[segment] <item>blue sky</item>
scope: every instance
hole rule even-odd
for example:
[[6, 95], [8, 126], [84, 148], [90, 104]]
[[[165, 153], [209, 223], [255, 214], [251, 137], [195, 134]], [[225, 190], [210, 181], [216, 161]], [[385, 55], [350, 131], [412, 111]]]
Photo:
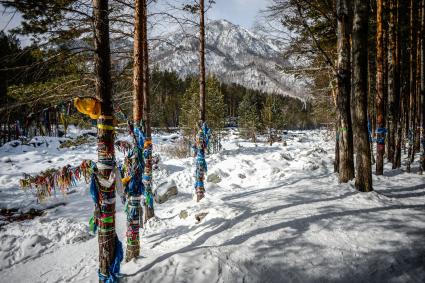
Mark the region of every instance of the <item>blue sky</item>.
[[269, 0], [216, 0], [216, 3], [213, 7], [208, 13], [208, 16], [213, 19], [225, 19], [249, 29], [253, 26], [260, 10], [262, 10], [266, 8], [268, 4]]

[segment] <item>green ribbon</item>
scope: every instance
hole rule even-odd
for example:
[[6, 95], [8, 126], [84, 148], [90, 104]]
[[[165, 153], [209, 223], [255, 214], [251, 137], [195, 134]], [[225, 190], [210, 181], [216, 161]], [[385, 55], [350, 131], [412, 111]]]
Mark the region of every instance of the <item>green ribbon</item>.
[[101, 218], [100, 221], [102, 221], [104, 223], [113, 223], [113, 216], [107, 216], [109, 217]]
[[94, 233], [95, 233], [97, 229], [97, 225], [95, 219], [95, 218], [96, 217], [92, 216], [89, 221], [89, 230]]

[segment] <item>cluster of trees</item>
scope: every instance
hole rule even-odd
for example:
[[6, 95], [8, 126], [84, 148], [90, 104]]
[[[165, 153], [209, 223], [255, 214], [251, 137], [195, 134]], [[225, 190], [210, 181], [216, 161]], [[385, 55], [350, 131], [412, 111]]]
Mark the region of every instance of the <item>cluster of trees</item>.
[[[0, 71], [6, 75], [1, 77], [1, 99], [6, 103], [0, 106], [2, 126], [8, 125], [18, 120], [24, 125], [23, 119], [32, 113], [40, 113], [43, 109], [57, 105], [78, 95], [89, 96], [95, 91], [95, 81], [93, 75], [93, 52], [95, 47], [92, 41], [92, 9], [90, 1], [85, 0], [69, 1], [0, 1], [3, 6], [17, 8], [24, 16], [22, 26], [14, 31], [21, 34], [33, 36], [36, 40], [33, 45], [21, 49], [17, 40], [9, 36], [3, 35], [1, 40], [6, 44], [11, 44], [12, 48], [2, 50], [2, 61], [7, 60]], [[153, 68], [150, 72], [149, 96], [153, 110], [150, 116], [152, 127], [166, 127], [187, 126], [180, 122], [180, 106], [184, 105], [185, 94], [191, 86], [192, 78], [181, 79], [177, 74]], [[329, 121], [333, 116], [326, 102], [318, 106], [317, 99], [305, 105], [295, 99], [274, 97], [273, 102], [280, 113], [274, 115], [279, 121], [274, 123], [273, 128], [309, 128]], [[266, 125], [264, 110], [267, 95], [238, 85], [216, 84], [218, 88], [215, 92], [223, 94], [225, 106], [224, 116], [233, 118], [245, 114], [238, 108], [245, 98], [245, 106], [250, 100], [250, 108], [256, 108], [255, 114], [248, 123], [254, 121], [256, 130], [263, 130], [272, 127]], [[133, 81], [132, 76], [133, 69], [132, 50], [114, 48], [110, 51], [112, 56], [111, 77], [113, 84], [113, 102], [120, 105], [130, 113], [132, 98]], [[133, 1], [109, 1], [110, 11], [109, 16], [111, 41], [118, 41], [123, 38], [132, 38], [132, 21], [135, 7]], [[167, 15], [166, 11], [150, 16], [150, 24], [156, 24], [158, 15]], [[183, 10], [191, 12], [190, 5], [186, 5]], [[241, 124], [245, 129], [243, 117]], [[79, 122], [83, 120], [74, 119], [70, 119]], [[26, 105], [32, 105], [30, 110]], [[124, 61], [125, 67], [120, 66]], [[192, 23], [188, 19], [185, 23]]]
[[[24, 61], [7, 62], [16, 73], [8, 72], [4, 69], [2, 98], [4, 102], [1, 110], [4, 114], [1, 119], [3, 124], [13, 123], [18, 120], [23, 128], [27, 124], [26, 117], [33, 116], [35, 112], [41, 115], [43, 109], [57, 106], [77, 95], [89, 95], [94, 89], [92, 82], [86, 76], [91, 70], [80, 61], [88, 55], [74, 54], [60, 50], [57, 60], [62, 60], [60, 65], [56, 60], [47, 65], [39, 61], [46, 60], [48, 51], [43, 51], [35, 45], [24, 48], [20, 48], [18, 39], [4, 35], [1, 39], [2, 44], [16, 46], [13, 50], [7, 51], [2, 59], [26, 56]], [[235, 84], [228, 84], [220, 82], [213, 76], [209, 76], [206, 81], [207, 103], [206, 109], [210, 127], [215, 130], [227, 126], [241, 126], [243, 135], [254, 140], [258, 132], [283, 129], [306, 129], [315, 127], [328, 121], [333, 116], [320, 117], [322, 109], [294, 98], [264, 93]], [[149, 96], [152, 109], [151, 118], [152, 127], [167, 129], [181, 127], [196, 130], [199, 97], [197, 95], [198, 81], [196, 77], [181, 78], [178, 74], [172, 71], [161, 71], [158, 66], [154, 66], [150, 72]], [[112, 77], [114, 88], [114, 100], [127, 113], [132, 113], [132, 106], [133, 99], [131, 94], [132, 78], [126, 73], [132, 71], [133, 66], [128, 65], [124, 75]], [[67, 118], [67, 123], [74, 123], [80, 126], [92, 126], [91, 121], [87, 117], [82, 117], [71, 108]], [[31, 73], [31, 68], [35, 69], [36, 64], [44, 67], [36, 74]], [[9, 138], [14, 138], [13, 129]], [[33, 106], [28, 109], [27, 105]]]
[[[372, 191], [371, 165], [374, 157], [368, 132], [368, 122], [377, 145], [376, 164], [376, 174], [382, 175], [385, 154], [395, 169], [401, 167], [402, 148], [408, 143], [407, 171], [409, 170], [416, 154], [420, 149], [420, 128], [424, 129], [424, 0], [383, 0], [357, 1], [339, 0], [331, 1], [273, 0], [269, 10], [269, 18], [275, 20], [274, 30], [290, 38], [291, 52], [288, 57], [304, 58], [305, 63], [290, 71], [312, 77], [315, 93], [333, 97], [336, 111], [336, 128], [337, 132], [336, 155], [336, 169], [339, 173], [339, 182], [347, 182], [356, 176], [356, 187], [362, 191]], [[356, 157], [356, 169], [354, 159], [354, 153]], [[422, 171], [425, 165], [422, 160]]]
[[[322, 121], [314, 115], [312, 103], [306, 103], [294, 98], [264, 93], [246, 88], [239, 85], [221, 83], [215, 76], [208, 76], [206, 80], [206, 109], [210, 128], [217, 129], [227, 126], [239, 126], [243, 128], [251, 122], [255, 124], [256, 131], [262, 131], [268, 128], [283, 129], [305, 129], [315, 127]], [[182, 127], [196, 130], [196, 114], [199, 110], [197, 93], [198, 81], [197, 77], [188, 77], [182, 80], [175, 72], [164, 71], [154, 68], [151, 74], [151, 102], [155, 111], [152, 115], [152, 124], [156, 127], [166, 128], [171, 127]], [[272, 116], [265, 117], [270, 112]]]

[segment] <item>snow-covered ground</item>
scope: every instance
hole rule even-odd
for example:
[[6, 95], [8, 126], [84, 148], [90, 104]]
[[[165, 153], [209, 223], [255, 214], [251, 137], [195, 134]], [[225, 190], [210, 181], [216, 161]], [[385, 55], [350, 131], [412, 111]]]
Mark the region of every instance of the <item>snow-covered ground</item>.
[[[409, 174], [399, 170], [393, 170], [386, 164], [385, 176], [374, 176], [374, 193], [358, 193], [352, 183], [340, 185], [333, 171], [333, 138], [325, 131], [307, 131], [289, 133], [286, 147], [280, 143], [272, 146], [262, 143], [255, 144], [240, 140], [233, 131], [223, 142], [224, 150], [208, 157], [209, 177], [214, 182], [208, 182], [206, 198], [199, 203], [192, 200], [194, 167], [193, 158], [177, 159], [167, 155], [166, 151], [161, 152], [161, 162], [156, 177], [156, 183], [173, 180], [178, 186], [179, 194], [167, 202], [156, 205], [156, 218], [152, 219], [142, 231], [140, 259], [121, 265], [122, 281], [127, 282], [379, 282], [425, 282], [425, 178], [415, 171]], [[35, 174], [47, 168], [79, 164], [82, 159], [96, 159], [95, 142], [69, 149], [58, 149], [59, 138], [46, 138], [49, 144], [38, 147], [6, 145], [0, 148], [0, 208], [18, 208], [23, 213], [31, 208], [46, 209], [44, 215], [30, 220], [9, 223], [0, 217], [0, 282], [97, 282], [97, 238], [88, 232], [88, 221], [92, 214], [93, 204], [87, 187], [84, 183], [75, 188], [65, 197], [58, 192], [57, 197], [38, 205], [33, 194], [19, 189], [18, 182], [23, 173]], [[122, 203], [117, 203], [117, 232], [121, 240], [125, 238], [125, 216]], [[174, 136], [162, 136], [155, 139], [162, 145], [171, 144]], [[200, 223], [194, 219], [198, 213], [208, 213]]]

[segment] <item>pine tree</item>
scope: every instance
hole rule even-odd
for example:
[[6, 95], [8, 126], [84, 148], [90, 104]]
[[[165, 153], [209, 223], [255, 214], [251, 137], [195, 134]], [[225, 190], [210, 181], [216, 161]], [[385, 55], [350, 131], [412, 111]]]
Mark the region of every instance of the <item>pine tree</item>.
[[[109, 40], [108, 0], [93, 0], [94, 27], [95, 31], [94, 43], [95, 49], [94, 53], [96, 84], [96, 96], [101, 100], [101, 115], [98, 120], [98, 171], [97, 178], [101, 178], [108, 180], [115, 162], [114, 151], [114, 135], [112, 97], [111, 66]], [[115, 184], [108, 188], [102, 186], [99, 181], [99, 193], [103, 195], [99, 199], [99, 205], [96, 206], [99, 229], [98, 230], [99, 252], [99, 278], [100, 282], [105, 282], [111, 278], [116, 278], [114, 272], [111, 268], [115, 258], [115, 253], [121, 252], [115, 249], [118, 241], [115, 229]], [[107, 217], [109, 221], [105, 221]]]
[[239, 116], [239, 127], [241, 135], [245, 138], [250, 138], [254, 142], [256, 142], [256, 138], [257, 132], [260, 126], [260, 121], [259, 116], [257, 112], [257, 107], [256, 103], [250, 95], [245, 95], [239, 106], [238, 112]]
[[[143, 31], [143, 5], [142, 0], [135, 0], [134, 25], [134, 38], [133, 87], [133, 119], [134, 127], [139, 127], [142, 117], [143, 111]], [[140, 198], [141, 196], [139, 190], [132, 190], [127, 197], [127, 235], [126, 260], [127, 262], [139, 256], [140, 252], [139, 230], [140, 226]], [[140, 156], [136, 150], [135, 152], [135, 164], [133, 166], [134, 170], [138, 170], [137, 167], [140, 161], [136, 159]], [[140, 182], [142, 172], [138, 172], [141, 174], [133, 175], [132, 178], [139, 179], [137, 183]], [[135, 147], [139, 146], [137, 140], [135, 139], [134, 144]]]
[[385, 150], [385, 137], [386, 133], [385, 126], [385, 113], [384, 80], [384, 46], [383, 33], [384, 35], [383, 26], [383, 0], [377, 0], [377, 28], [376, 45], [377, 49], [376, 62], [376, 87], [377, 91], [376, 96], [377, 122], [377, 147], [376, 170], [376, 175], [383, 175], [383, 166]]
[[155, 216], [154, 215], [154, 204], [152, 190], [152, 174], [153, 166], [152, 151], [153, 149], [151, 133], [151, 113], [149, 89], [150, 72], [149, 71], [149, 60], [148, 37], [147, 33], [148, 29], [147, 24], [148, 24], [147, 19], [148, 15], [147, 8], [147, 0], [141, 0], [142, 2], [141, 9], [142, 7], [142, 21], [143, 35], [142, 39], [143, 69], [143, 117], [145, 137], [144, 150], [144, 158], [145, 164], [143, 176], [143, 182], [145, 193], [144, 216], [144, 222]]
[[407, 100], [406, 104], [410, 112], [407, 115], [408, 122], [406, 122], [406, 130], [409, 144], [408, 151], [407, 172], [411, 172], [411, 164], [413, 163], [415, 155], [415, 146], [416, 130], [417, 126], [416, 121], [417, 110], [416, 109], [417, 105], [416, 102], [417, 86], [416, 82], [417, 76], [416, 77], [417, 65], [417, 58], [416, 54], [417, 50], [417, 31], [418, 5], [417, 0], [410, 0], [409, 14], [410, 20], [410, 33], [409, 38], [410, 46], [409, 51], [410, 59], [409, 57], [410, 63], [409, 77], [410, 89], [409, 96]]
[[420, 61], [421, 69], [421, 100], [422, 120], [422, 144], [423, 150], [421, 158], [422, 162], [421, 171], [425, 171], [425, 45], [424, 47], [425, 41], [425, 0], [422, 0], [421, 3], [422, 4], [421, 33], [420, 40], [421, 38], [421, 63]]
[[281, 116], [279, 112], [279, 108], [277, 104], [277, 98], [273, 95], [267, 95], [266, 100], [264, 106], [262, 110], [262, 124], [265, 128], [267, 130], [268, 136], [268, 141], [270, 145], [270, 147], [273, 143], [276, 137], [275, 138], [276, 133], [275, 132], [278, 127], [279, 127], [279, 123]]
[[367, 82], [368, 78], [367, 69], [368, 39], [368, 27], [369, 5], [369, 1], [359, 0], [354, 0], [354, 7], [353, 38], [352, 42], [353, 62], [353, 76], [354, 98], [354, 135], [356, 142], [356, 178], [355, 185], [358, 190], [364, 192], [368, 192], [373, 190], [372, 185], [371, 162], [370, 147], [367, 122]]
[[[224, 127], [226, 106], [224, 102], [224, 96], [217, 78], [211, 76], [206, 79], [206, 116], [208, 116], [208, 124], [212, 131], [213, 138], [220, 129]], [[192, 78], [191, 82], [182, 99], [181, 113], [180, 118], [180, 126], [184, 127], [186, 137], [187, 136], [194, 136], [198, 129], [197, 119], [199, 115], [199, 82], [196, 78]]]
[[394, 164], [395, 150], [395, 141], [397, 125], [397, 118], [399, 113], [398, 109], [399, 103], [398, 104], [400, 93], [399, 84], [398, 65], [398, 61], [399, 57], [397, 53], [397, 6], [397, 0], [390, 0], [389, 17], [388, 22], [389, 32], [388, 30], [389, 37], [389, 41], [388, 48], [389, 46], [388, 59], [389, 63], [388, 82], [388, 148], [388, 160]]
[[351, 27], [350, 12], [352, 8], [349, 1], [343, 0], [337, 0], [338, 46], [337, 85], [337, 116], [339, 128], [337, 130], [338, 138], [337, 142], [339, 143], [338, 148], [339, 152], [338, 157], [338, 162], [339, 166], [338, 170], [339, 174], [339, 181], [344, 183], [354, 178], [353, 142], [353, 133], [351, 117], [350, 98], [351, 100], [351, 64], [350, 59], [351, 55], [350, 48], [350, 33]]

